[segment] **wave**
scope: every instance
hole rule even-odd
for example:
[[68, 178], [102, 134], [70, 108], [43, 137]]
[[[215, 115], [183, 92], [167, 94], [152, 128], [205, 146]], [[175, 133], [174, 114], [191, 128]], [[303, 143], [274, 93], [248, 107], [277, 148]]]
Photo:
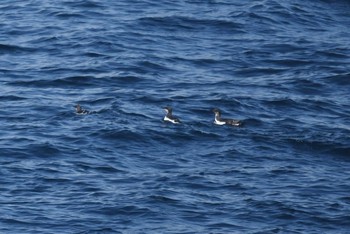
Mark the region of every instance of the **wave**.
[[36, 49], [28, 47], [24, 47], [16, 45], [6, 44], [0, 44], [0, 54], [6, 54], [10, 53], [14, 54], [21, 53], [26, 53], [35, 51]]
[[242, 24], [233, 22], [228, 20], [209, 19], [210, 20], [191, 17], [185, 16], [180, 16], [172, 15], [174, 16], [152, 17], [143, 17], [138, 19], [141, 25], [141, 26], [152, 27], [157, 27], [157, 28], [161, 27], [165, 29], [175, 28], [185, 30], [194, 30], [198, 31], [203, 30], [208, 30], [216, 32], [227, 33], [237, 33], [244, 32], [241, 30]]
[[329, 83], [333, 85], [345, 86], [349, 86], [350, 84], [350, 73], [346, 73], [344, 74], [340, 74], [328, 76], [321, 78], [323, 82]]
[[11, 101], [18, 101], [25, 100], [28, 98], [14, 95], [6, 95], [4, 96], [0, 96], [0, 101], [6, 101], [4, 102]]
[[32, 87], [47, 88], [51, 88], [55, 87], [57, 88], [62, 87], [66, 88], [71, 87], [69, 88], [76, 87], [83, 88], [92, 87], [96, 86], [96, 82], [97, 84], [99, 80], [92, 76], [74, 76], [70, 77], [55, 79], [47, 79], [43, 80], [38, 79], [27, 81], [14, 81], [6, 83], [9, 85], [16, 86]]

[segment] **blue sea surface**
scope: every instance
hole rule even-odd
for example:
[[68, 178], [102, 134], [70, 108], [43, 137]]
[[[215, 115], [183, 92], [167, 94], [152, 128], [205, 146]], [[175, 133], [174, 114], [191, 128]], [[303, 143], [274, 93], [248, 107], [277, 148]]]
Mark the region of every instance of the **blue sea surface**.
[[[275, 233], [350, 233], [350, 1], [252, 0], [123, 0], [113, 1], [91, 0], [1, 0], [0, 8], [0, 234], [39, 233], [51, 234], [140, 233], [246, 233], [250, 234]], [[214, 124], [213, 108], [221, 108], [223, 117], [243, 120], [243, 127], [218, 126]], [[183, 124], [163, 123], [163, 106], [171, 106]], [[91, 113], [84, 115], [76, 115], [74, 106], [78, 103]]]

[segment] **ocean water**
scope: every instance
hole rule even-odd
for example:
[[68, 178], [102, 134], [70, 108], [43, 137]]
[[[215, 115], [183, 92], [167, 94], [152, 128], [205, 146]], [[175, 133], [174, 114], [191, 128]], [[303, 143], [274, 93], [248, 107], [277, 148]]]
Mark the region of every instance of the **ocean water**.
[[[299, 0], [200, 0], [120, 0], [116, 1], [88, 0], [48, 0], [14, 1], [2, 0], [0, 6], [0, 233], [53, 233], [251, 233], [350, 233], [350, 2], [345, 0], [332, 1], [328, 0], [303, 1]], [[223, 116], [243, 120], [243, 127], [218, 126], [213, 124], [212, 108], [221, 108]], [[163, 106], [171, 106], [183, 123], [179, 125], [163, 123]], [[86, 115], [76, 115], [74, 107], [78, 103], [91, 112]]]

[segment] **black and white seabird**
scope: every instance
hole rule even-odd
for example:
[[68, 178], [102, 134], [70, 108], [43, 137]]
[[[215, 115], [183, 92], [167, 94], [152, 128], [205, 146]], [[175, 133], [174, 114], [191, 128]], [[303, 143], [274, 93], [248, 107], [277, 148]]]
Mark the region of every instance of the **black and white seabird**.
[[215, 114], [215, 118], [214, 123], [218, 125], [223, 125], [227, 124], [225, 125], [237, 126], [241, 126], [242, 124], [242, 122], [238, 120], [230, 119], [225, 119], [221, 118], [221, 113], [219, 109], [213, 109], [213, 111]]
[[172, 115], [172, 108], [170, 107], [164, 107], [163, 109], [165, 110], [166, 114], [163, 120], [166, 121], [176, 124], [182, 123], [180, 121], [180, 120]]
[[76, 114], [87, 114], [90, 112], [86, 110], [81, 107], [80, 104], [78, 104], [75, 106], [76, 110]]

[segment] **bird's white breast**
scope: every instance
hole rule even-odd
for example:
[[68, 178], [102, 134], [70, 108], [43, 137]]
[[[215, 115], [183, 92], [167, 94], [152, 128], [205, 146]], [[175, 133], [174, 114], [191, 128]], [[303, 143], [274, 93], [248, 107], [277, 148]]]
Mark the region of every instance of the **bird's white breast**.
[[166, 115], [164, 118], [164, 121], [168, 121], [176, 124], [180, 122], [178, 122], [176, 120], [168, 118]]
[[219, 120], [215, 119], [214, 123], [218, 125], [223, 125], [227, 123], [223, 121], [217, 121]]

